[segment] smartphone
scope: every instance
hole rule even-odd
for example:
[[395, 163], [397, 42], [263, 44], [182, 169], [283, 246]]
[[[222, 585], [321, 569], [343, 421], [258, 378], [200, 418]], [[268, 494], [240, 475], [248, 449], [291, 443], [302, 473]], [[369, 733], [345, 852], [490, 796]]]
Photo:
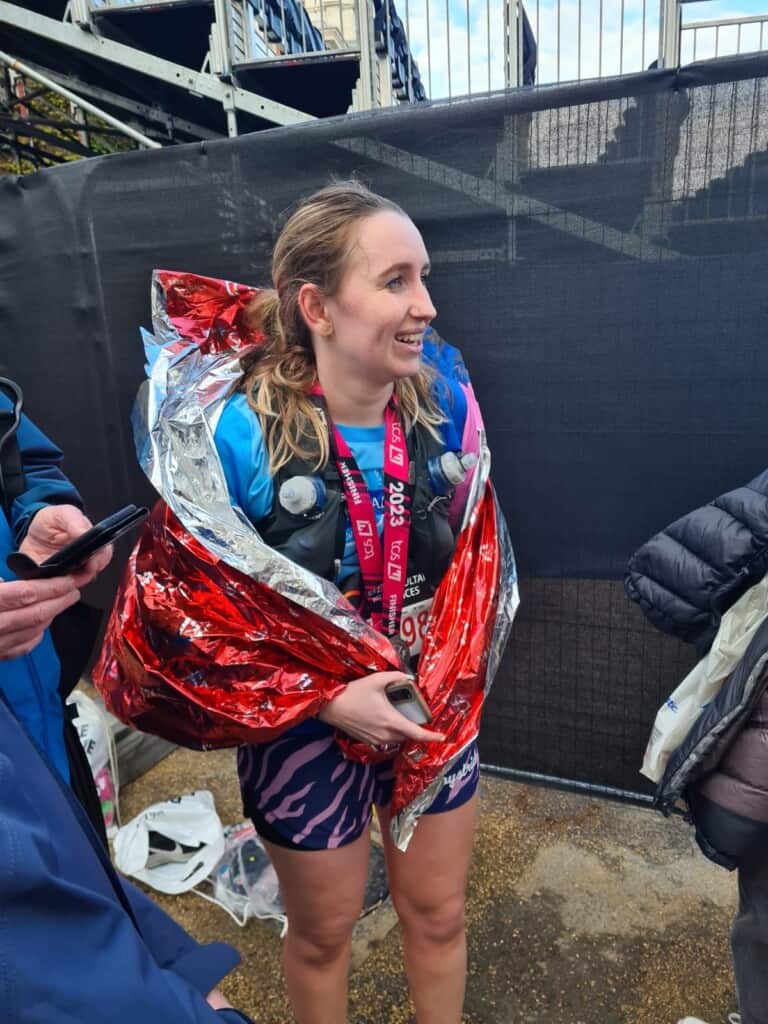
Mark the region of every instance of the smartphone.
[[7, 555], [6, 563], [19, 579], [44, 579], [65, 575], [79, 568], [95, 553], [141, 523], [148, 514], [148, 508], [132, 505], [128, 505], [102, 520], [84, 533], [74, 541], [66, 545], [40, 565], [27, 555], [17, 551]]
[[385, 691], [390, 703], [402, 714], [411, 721], [419, 725], [426, 725], [431, 722], [432, 716], [413, 679], [404, 678], [402, 681], [389, 684]]

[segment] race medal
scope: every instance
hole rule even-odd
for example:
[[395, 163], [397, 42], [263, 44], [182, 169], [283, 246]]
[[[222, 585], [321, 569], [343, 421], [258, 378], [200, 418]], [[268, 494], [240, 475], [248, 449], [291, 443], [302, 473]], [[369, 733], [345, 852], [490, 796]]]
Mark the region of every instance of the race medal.
[[407, 639], [403, 639], [401, 627], [404, 601], [408, 578], [407, 573], [411, 518], [410, 458], [403, 425], [393, 393], [385, 411], [384, 465], [383, 469], [385, 488], [383, 536], [379, 536], [376, 514], [364, 475], [360, 470], [349, 446], [329, 415], [320, 384], [316, 382], [311, 392], [328, 425], [330, 445], [346, 497], [346, 508], [358, 558], [368, 619], [373, 627], [389, 639], [405, 666], [409, 665], [412, 651]]

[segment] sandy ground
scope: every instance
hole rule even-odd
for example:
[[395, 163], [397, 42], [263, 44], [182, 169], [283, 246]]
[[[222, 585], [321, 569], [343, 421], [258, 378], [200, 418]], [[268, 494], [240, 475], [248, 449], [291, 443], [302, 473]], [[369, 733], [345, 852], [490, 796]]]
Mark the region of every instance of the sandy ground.
[[[735, 1004], [727, 938], [736, 899], [736, 877], [708, 863], [697, 851], [690, 830], [681, 820], [667, 821], [654, 812], [484, 776], [481, 785], [481, 818], [469, 888], [468, 929], [470, 963], [465, 1024], [672, 1024], [688, 1013], [714, 1024], [723, 1024]], [[241, 949], [243, 964], [223, 985], [231, 1000], [263, 1024], [288, 1024], [292, 1019], [283, 995], [280, 973], [280, 937], [272, 924], [253, 920], [240, 930], [223, 911], [192, 894], [172, 898], [155, 894], [159, 902], [201, 941], [226, 940]], [[194, 789], [209, 788], [224, 823], [242, 819], [232, 751], [200, 754], [179, 749], [122, 792], [121, 805], [124, 822], [151, 803]], [[350, 986], [350, 1024], [407, 1024], [411, 1019], [396, 927], [390, 930], [385, 909], [369, 933], [380, 932], [357, 957], [365, 961], [353, 973]]]

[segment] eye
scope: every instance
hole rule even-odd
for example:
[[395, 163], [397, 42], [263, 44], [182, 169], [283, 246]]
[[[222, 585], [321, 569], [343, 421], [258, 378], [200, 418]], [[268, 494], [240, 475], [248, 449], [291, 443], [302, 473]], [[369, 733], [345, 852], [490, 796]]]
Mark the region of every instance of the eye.
[[422, 283], [426, 285], [430, 275], [429, 271], [425, 271], [420, 275]]
[[403, 284], [403, 278], [400, 274], [387, 282], [385, 286], [387, 289], [395, 291], [399, 289]]

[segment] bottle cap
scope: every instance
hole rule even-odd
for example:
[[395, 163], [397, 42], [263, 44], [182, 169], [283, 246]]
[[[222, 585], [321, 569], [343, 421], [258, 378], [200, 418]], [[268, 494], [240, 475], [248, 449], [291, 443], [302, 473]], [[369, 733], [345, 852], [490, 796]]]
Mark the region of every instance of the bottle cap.
[[455, 485], [462, 483], [466, 474], [460, 455], [452, 451], [447, 451], [440, 457], [440, 465], [443, 473], [446, 479], [450, 484]]
[[309, 511], [315, 507], [318, 501], [318, 494], [312, 478], [299, 476], [284, 481], [279, 490], [278, 497], [279, 503], [285, 510], [298, 515]]

